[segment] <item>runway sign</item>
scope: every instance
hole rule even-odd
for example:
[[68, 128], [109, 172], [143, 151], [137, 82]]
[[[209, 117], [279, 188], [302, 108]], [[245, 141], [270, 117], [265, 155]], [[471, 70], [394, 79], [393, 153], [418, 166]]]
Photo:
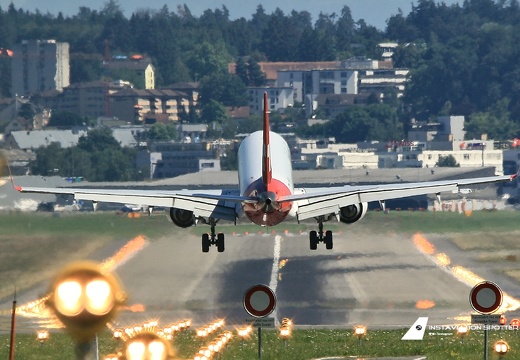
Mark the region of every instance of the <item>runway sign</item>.
[[473, 287], [470, 293], [469, 300], [471, 305], [474, 310], [482, 314], [490, 314], [494, 312], [499, 309], [502, 303], [503, 296], [500, 288], [493, 282], [486, 281], [480, 283]]
[[276, 304], [276, 298], [274, 292], [266, 285], [260, 284], [253, 286], [246, 291], [244, 297], [243, 302], [244, 310], [252, 316], [257, 318], [261, 318], [266, 316], [270, 314], [275, 308]]

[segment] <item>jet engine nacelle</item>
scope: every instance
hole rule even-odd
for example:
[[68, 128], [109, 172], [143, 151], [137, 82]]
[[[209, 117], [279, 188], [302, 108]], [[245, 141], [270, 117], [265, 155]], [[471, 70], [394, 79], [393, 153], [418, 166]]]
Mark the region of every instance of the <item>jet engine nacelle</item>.
[[185, 228], [189, 227], [195, 224], [195, 218], [193, 215], [193, 211], [185, 210], [172, 207], [169, 213], [170, 217], [174, 224], [180, 227]]
[[357, 204], [354, 204], [343, 207], [341, 207], [339, 213], [340, 217], [340, 221], [349, 224], [353, 223], [359, 220], [364, 217], [367, 211], [368, 207], [368, 203], [361, 203]]

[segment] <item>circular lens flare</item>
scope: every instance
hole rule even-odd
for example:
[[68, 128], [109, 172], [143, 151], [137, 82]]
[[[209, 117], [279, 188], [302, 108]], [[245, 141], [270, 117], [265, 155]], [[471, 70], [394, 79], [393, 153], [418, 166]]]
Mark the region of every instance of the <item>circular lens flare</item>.
[[83, 307], [81, 300], [82, 294], [82, 286], [76, 281], [65, 281], [58, 285], [55, 291], [55, 306], [57, 311], [64, 315], [69, 316], [73, 316], [78, 314], [82, 311]]
[[86, 284], [86, 295], [88, 300], [86, 306], [87, 310], [91, 313], [95, 315], [102, 315], [108, 313], [112, 308], [114, 304], [114, 298], [112, 290], [109, 283], [105, 280], [101, 279], [96, 279]]
[[129, 360], [144, 360], [145, 358], [145, 353], [146, 349], [145, 345], [141, 342], [132, 342], [127, 346], [126, 353], [126, 358]]
[[152, 341], [148, 346], [148, 347], [150, 354], [150, 360], [162, 360], [166, 359], [166, 350], [165, 346], [162, 342], [158, 341]]

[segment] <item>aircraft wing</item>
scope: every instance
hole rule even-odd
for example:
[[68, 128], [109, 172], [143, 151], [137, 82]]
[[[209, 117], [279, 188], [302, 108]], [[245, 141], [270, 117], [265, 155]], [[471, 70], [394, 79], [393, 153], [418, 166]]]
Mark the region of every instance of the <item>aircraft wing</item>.
[[240, 196], [237, 190], [181, 190], [177, 191], [159, 190], [106, 189], [68, 188], [59, 188], [25, 187], [15, 186], [16, 190], [22, 193], [39, 193], [71, 195], [76, 200], [86, 200], [96, 202], [123, 203], [129, 203], [149, 206], [154, 207], [165, 207], [169, 208], [173, 207], [194, 212], [195, 217], [203, 217], [207, 218], [211, 217], [224, 220], [235, 221], [237, 217], [237, 205], [243, 202], [256, 202], [257, 198], [246, 197]]
[[381, 201], [392, 199], [429, 194], [436, 194], [444, 192], [450, 192], [462, 186], [474, 185], [504, 181], [512, 181], [517, 175], [508, 175], [506, 176], [499, 176], [468, 179], [451, 180], [424, 182], [375, 185], [334, 187], [324, 188], [310, 188], [300, 189], [299, 193], [281, 198], [279, 201], [292, 201], [296, 203], [298, 209], [297, 214], [298, 220], [302, 220], [332, 213], [337, 214], [340, 208], [350, 205], [375, 201]]

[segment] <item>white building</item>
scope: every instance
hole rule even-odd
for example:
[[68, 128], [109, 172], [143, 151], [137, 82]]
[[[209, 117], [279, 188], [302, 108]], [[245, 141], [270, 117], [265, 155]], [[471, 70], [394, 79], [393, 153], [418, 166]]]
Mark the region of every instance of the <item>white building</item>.
[[294, 106], [294, 89], [290, 87], [250, 87], [248, 89], [250, 113], [259, 115], [263, 113], [263, 97], [266, 91], [268, 95], [268, 101], [269, 111], [279, 111], [279, 110]]

